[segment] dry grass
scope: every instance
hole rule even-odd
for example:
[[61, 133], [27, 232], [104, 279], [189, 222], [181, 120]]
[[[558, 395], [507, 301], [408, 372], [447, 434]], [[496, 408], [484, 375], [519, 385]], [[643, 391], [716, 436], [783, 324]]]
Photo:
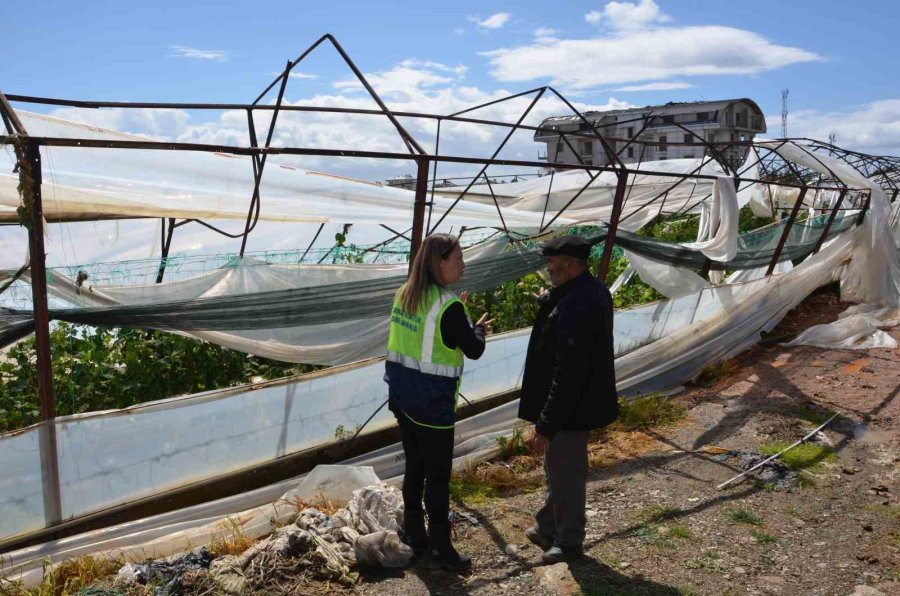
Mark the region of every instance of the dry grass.
[[96, 558], [90, 555], [80, 557], [64, 561], [58, 565], [45, 567], [43, 580], [39, 585], [29, 590], [22, 589], [21, 584], [4, 581], [0, 582], [0, 595], [59, 596], [66, 596], [78, 594], [99, 581], [115, 575], [124, 563], [119, 559], [104, 559]]
[[711, 364], [698, 374], [694, 381], [695, 384], [701, 387], [711, 388], [723, 379], [732, 375], [741, 367], [736, 359], [732, 359]]
[[304, 510], [310, 508], [318, 510], [327, 515], [333, 515], [342, 507], [324, 498], [324, 496], [311, 501], [307, 501], [297, 498], [292, 498], [279, 501], [293, 506], [297, 514]]
[[638, 456], [655, 450], [659, 445], [656, 439], [642, 432], [633, 431], [629, 432], [603, 430], [592, 433], [590, 442], [588, 446], [589, 462], [590, 467], [600, 467], [612, 465], [620, 461]]
[[217, 537], [210, 543], [209, 548], [210, 554], [215, 558], [227, 555], [237, 555], [242, 553], [258, 541], [246, 535], [243, 530], [239, 522], [229, 517], [227, 521], [227, 529], [222, 535]]

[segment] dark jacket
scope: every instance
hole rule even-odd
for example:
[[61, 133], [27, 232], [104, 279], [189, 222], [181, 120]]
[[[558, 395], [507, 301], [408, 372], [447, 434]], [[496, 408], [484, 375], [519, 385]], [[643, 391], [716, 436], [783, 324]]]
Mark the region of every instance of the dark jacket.
[[611, 295], [602, 282], [586, 272], [544, 294], [530, 339], [526, 359], [519, 411], [519, 418], [535, 423], [538, 432], [551, 439], [558, 430], [590, 430], [609, 425], [619, 413], [615, 381], [613, 333], [613, 312]]

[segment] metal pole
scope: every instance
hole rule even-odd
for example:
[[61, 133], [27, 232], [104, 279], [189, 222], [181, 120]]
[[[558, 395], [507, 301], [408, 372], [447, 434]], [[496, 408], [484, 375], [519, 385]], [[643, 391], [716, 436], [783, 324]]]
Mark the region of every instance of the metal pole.
[[175, 227], [175, 218], [162, 218], [163, 234], [161, 249], [161, 259], [156, 280], [157, 285], [158, 284], [162, 283]]
[[429, 169], [429, 160], [426, 158], [417, 158], [417, 172], [411, 246], [410, 245], [409, 267], [411, 268], [416, 255], [422, 243], [424, 234], [426, 199]]
[[628, 177], [627, 171], [622, 170], [617, 175], [617, 183], [615, 193], [613, 209], [611, 215], [607, 235], [601, 260], [598, 271], [598, 278], [604, 282], [608, 270], [613, 247], [615, 239], [615, 235], [623, 207]]
[[[857, 221], [857, 225], [861, 225], [863, 223], [865, 215], [870, 206], [871, 198], [871, 190], [866, 198], [865, 202], [859, 215]], [[897, 192], [896, 190], [893, 196], [896, 196]]]
[[31, 268], [31, 280], [34, 315], [40, 410], [42, 422], [40, 434], [40, 451], [45, 521], [48, 526], [58, 523], [62, 520], [55, 419], [55, 411], [49, 331], [49, 321], [46, 265], [41, 188], [42, 180], [40, 146], [33, 142], [26, 142], [24, 154], [20, 169], [20, 180], [24, 190], [23, 202], [30, 202], [31, 211], [28, 231]]
[[767, 270], [766, 277], [772, 274], [785, 245], [791, 228], [798, 214], [804, 200], [807, 191], [807, 187], [802, 187], [798, 197], [793, 207], [780, 239]]
[[832, 211], [820, 237], [813, 251], [813, 254], [817, 253], [826, 239], [829, 232], [836, 217], [837, 213], [840, 208], [847, 191], [845, 190], [840, 192], [839, 196]]

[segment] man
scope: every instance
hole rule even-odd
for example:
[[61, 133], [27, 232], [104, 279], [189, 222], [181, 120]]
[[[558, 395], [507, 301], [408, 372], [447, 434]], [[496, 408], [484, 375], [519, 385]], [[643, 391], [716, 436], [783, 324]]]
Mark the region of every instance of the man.
[[589, 431], [610, 424], [619, 413], [615, 382], [612, 301], [609, 292], [602, 282], [590, 274], [587, 261], [591, 247], [587, 241], [577, 236], [562, 236], [544, 243], [541, 252], [546, 258], [552, 289], [539, 298], [540, 307], [529, 342], [520, 400], [519, 417], [535, 424], [535, 434], [530, 447], [535, 453], [545, 455], [544, 467], [548, 490], [546, 504], [535, 514], [536, 526], [526, 529], [526, 537], [544, 550], [543, 561], [553, 564], [580, 556], [585, 535], [585, 493], [588, 464], [587, 446]]

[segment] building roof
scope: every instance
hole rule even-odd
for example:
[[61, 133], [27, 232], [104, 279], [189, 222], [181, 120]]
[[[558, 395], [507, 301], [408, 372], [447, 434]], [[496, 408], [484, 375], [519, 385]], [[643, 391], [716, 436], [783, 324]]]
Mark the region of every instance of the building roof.
[[[594, 124], [611, 116], [632, 115], [636, 117], [651, 112], [656, 115], [684, 114], [722, 110], [737, 102], [747, 102], [761, 114], [763, 112], [754, 101], [748, 98], [736, 98], [723, 100], [690, 102], [671, 102], [661, 105], [639, 107], [613, 110], [584, 112], [583, 115]], [[581, 119], [576, 115], [546, 118], [542, 123], [540, 127], [579, 123]]]

